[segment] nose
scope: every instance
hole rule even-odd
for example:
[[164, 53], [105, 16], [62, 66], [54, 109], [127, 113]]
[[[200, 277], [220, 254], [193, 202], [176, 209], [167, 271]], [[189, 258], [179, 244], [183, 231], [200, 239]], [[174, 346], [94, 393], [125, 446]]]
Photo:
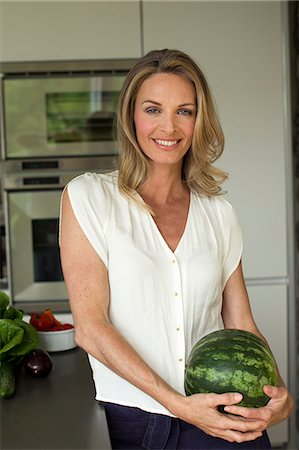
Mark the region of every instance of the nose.
[[161, 131], [169, 135], [173, 134], [176, 129], [175, 119], [172, 114], [167, 114], [165, 113], [161, 119], [161, 125], [160, 123]]

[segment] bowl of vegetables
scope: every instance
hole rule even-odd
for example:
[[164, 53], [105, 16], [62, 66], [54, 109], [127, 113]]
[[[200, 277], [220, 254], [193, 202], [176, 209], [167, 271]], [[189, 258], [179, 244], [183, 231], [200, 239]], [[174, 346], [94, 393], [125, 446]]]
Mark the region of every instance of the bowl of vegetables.
[[48, 308], [41, 313], [32, 313], [30, 316], [30, 323], [37, 331], [39, 339], [39, 347], [46, 352], [54, 352], [70, 350], [78, 346], [75, 341], [74, 325], [71, 323], [64, 323], [59, 320], [53, 315], [52, 311]]

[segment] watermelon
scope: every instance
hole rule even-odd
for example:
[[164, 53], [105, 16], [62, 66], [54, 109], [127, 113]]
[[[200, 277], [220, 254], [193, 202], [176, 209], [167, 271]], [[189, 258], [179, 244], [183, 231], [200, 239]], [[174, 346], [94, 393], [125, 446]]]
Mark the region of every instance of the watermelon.
[[278, 375], [274, 358], [270, 350], [262, 340], [254, 334], [247, 331], [234, 329], [223, 329], [211, 333], [205, 336], [194, 345], [187, 362], [185, 373], [185, 391], [187, 396], [196, 393], [217, 393], [238, 392], [242, 394], [243, 398], [238, 405], [248, 407], [257, 407], [264, 406], [268, 403], [269, 398], [263, 391], [263, 386], [268, 385], [278, 386]]

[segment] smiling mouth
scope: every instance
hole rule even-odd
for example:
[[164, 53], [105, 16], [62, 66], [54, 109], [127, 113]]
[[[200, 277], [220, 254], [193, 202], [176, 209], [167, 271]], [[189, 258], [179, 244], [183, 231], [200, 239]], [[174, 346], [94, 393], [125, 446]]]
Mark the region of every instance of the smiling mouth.
[[158, 144], [166, 147], [170, 147], [177, 144], [180, 141], [178, 140], [173, 140], [171, 141], [158, 139], [154, 139], [154, 141]]

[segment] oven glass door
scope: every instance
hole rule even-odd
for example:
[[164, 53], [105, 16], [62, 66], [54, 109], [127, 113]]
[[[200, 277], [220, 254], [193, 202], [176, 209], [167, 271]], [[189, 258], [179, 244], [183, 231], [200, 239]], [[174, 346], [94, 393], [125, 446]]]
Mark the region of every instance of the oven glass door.
[[7, 197], [9, 225], [9, 235], [11, 282], [12, 297], [14, 302], [31, 302], [64, 301], [68, 298], [60, 264], [58, 241], [58, 227], [61, 190], [45, 191], [38, 191], [8, 192]]
[[115, 119], [118, 96], [124, 80], [125, 74], [110, 73], [91, 76], [60, 76], [39, 77], [35, 76], [23, 77], [4, 77], [2, 81], [3, 109], [4, 151], [6, 159], [15, 158], [65, 156], [75, 156], [117, 154], [117, 145], [115, 141]]

